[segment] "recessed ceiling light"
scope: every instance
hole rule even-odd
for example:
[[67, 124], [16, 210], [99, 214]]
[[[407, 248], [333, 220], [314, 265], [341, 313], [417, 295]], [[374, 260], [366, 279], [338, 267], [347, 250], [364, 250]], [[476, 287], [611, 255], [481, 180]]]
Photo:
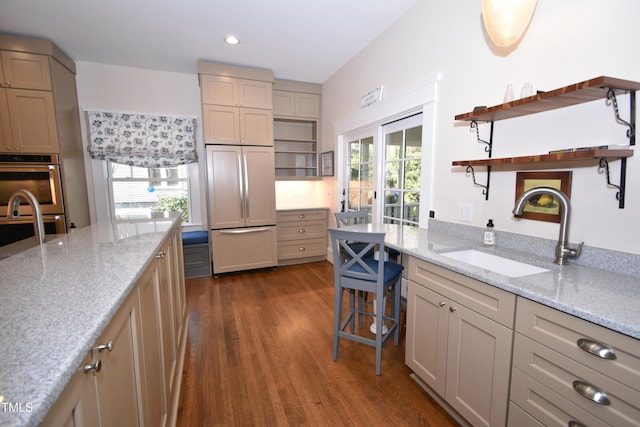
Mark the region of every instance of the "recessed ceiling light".
[[230, 35], [225, 37], [225, 41], [226, 43], [231, 45], [235, 45], [239, 44], [239, 39], [236, 37], [232, 35]]

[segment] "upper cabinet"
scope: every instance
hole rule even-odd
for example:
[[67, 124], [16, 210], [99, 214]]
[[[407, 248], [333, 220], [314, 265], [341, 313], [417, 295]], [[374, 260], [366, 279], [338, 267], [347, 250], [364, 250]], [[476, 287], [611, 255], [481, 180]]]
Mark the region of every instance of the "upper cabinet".
[[[634, 151], [630, 147], [635, 145], [635, 107], [636, 91], [640, 89], [640, 83], [604, 76], [596, 78], [527, 97], [491, 107], [478, 107], [471, 112], [456, 115], [455, 120], [469, 121], [476, 132], [478, 141], [486, 144], [487, 159], [453, 161], [452, 166], [466, 166], [467, 172], [471, 172], [475, 185], [483, 188], [483, 193], [488, 201], [489, 193], [489, 177], [492, 167], [511, 168], [525, 167], [543, 169], [556, 165], [588, 166], [597, 165], [606, 171], [607, 184], [617, 188], [618, 192], [616, 196], [620, 208], [624, 207], [626, 168], [626, 158], [633, 156]], [[598, 147], [537, 154], [526, 156], [502, 158], [491, 158], [494, 122], [576, 105], [607, 98], [614, 111], [616, 121], [627, 127], [627, 136], [629, 147], [612, 149]], [[621, 94], [630, 94], [629, 119], [621, 118], [616, 97]], [[610, 160], [621, 160], [619, 186], [610, 182], [609, 165]], [[481, 140], [477, 130], [479, 122], [491, 122], [491, 132], [489, 141]], [[474, 166], [487, 166], [487, 180], [486, 185], [475, 182]]]
[[272, 109], [272, 83], [267, 81], [249, 80], [217, 75], [209, 75], [201, 74], [200, 79], [203, 104], [213, 104], [249, 108]]
[[0, 152], [9, 153], [57, 153], [59, 149], [58, 140], [58, 133], [49, 62], [49, 56], [16, 51], [2, 50], [0, 56]]
[[273, 90], [273, 108], [275, 116], [290, 117], [312, 118], [319, 119], [320, 115], [320, 94], [302, 93], [278, 90]]
[[6, 51], [0, 52], [2, 68], [0, 86], [8, 88], [15, 88], [41, 90], [52, 90], [49, 64], [47, 56], [22, 52]]
[[200, 81], [203, 117], [204, 143], [211, 144], [251, 145], [273, 146], [273, 71], [255, 69], [223, 64], [200, 61], [198, 67]]
[[277, 180], [308, 180], [319, 179], [318, 156], [319, 140], [321, 85], [315, 84], [283, 80], [276, 80], [274, 84], [273, 99], [274, 129], [274, 143]]

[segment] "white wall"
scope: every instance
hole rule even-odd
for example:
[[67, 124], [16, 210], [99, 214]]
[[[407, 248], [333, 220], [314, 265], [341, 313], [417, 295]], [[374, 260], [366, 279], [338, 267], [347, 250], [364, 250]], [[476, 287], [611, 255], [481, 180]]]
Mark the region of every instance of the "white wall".
[[[195, 228], [203, 224], [202, 229], [206, 229], [206, 209], [204, 191], [204, 178], [205, 162], [202, 138], [200, 93], [197, 74], [181, 74], [102, 64], [82, 62], [76, 62], [77, 72], [76, 77], [84, 145], [86, 148], [88, 141], [87, 123], [84, 114], [84, 110], [103, 110], [107, 111], [174, 115], [192, 117], [196, 117], [197, 148], [199, 159], [197, 170], [192, 177], [192, 220]], [[91, 159], [85, 149], [85, 159], [90, 200], [91, 222], [106, 219], [109, 209], [104, 167], [105, 162]]]
[[[466, 123], [457, 123], [453, 116], [473, 110], [473, 106], [501, 104], [507, 83], [512, 83], [517, 97], [523, 84], [528, 81], [538, 90], [550, 90], [603, 75], [640, 82], [640, 56], [635, 53], [635, 42], [638, 38], [637, 19], [640, 14], [640, 3], [635, 0], [539, 0], [534, 17], [520, 44], [513, 49], [505, 51], [492, 47], [482, 26], [481, 1], [451, 1], [421, 0], [369, 46], [323, 84], [322, 151], [337, 149], [334, 125], [360, 110], [359, 102], [362, 95], [382, 84], [388, 97], [431, 75], [439, 74], [435, 131], [434, 178], [430, 208], [435, 211], [437, 219], [481, 227], [492, 217], [497, 229], [551, 239], [557, 238], [559, 224], [527, 220], [515, 220], [511, 214], [515, 196], [515, 171], [495, 172], [491, 175], [490, 197], [488, 202], [462, 170], [452, 168], [451, 161], [487, 157]], [[564, 109], [495, 123], [493, 158], [545, 153], [552, 149], [605, 144], [627, 144], [624, 127], [614, 123], [613, 111], [603, 100]], [[627, 169], [627, 191], [625, 208], [619, 210], [614, 189], [607, 187], [605, 177], [594, 167], [573, 169], [572, 202], [573, 209], [569, 237], [572, 242], [584, 241], [586, 245], [640, 254], [640, 242], [635, 231], [640, 213], [640, 157], [629, 158]], [[467, 222], [458, 220], [458, 203], [472, 204], [474, 220]], [[622, 117], [628, 119], [628, 96], [619, 98]], [[619, 162], [611, 162], [612, 182], [619, 182]], [[489, 125], [481, 125], [481, 137], [489, 138]], [[478, 181], [486, 181], [486, 173], [478, 168]], [[334, 180], [334, 194], [339, 191]]]

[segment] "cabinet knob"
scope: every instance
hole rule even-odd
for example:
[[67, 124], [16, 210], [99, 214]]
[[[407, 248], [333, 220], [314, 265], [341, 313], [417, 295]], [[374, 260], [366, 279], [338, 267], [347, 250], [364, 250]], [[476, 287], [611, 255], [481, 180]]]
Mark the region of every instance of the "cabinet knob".
[[113, 343], [114, 342], [110, 341], [106, 344], [102, 344], [97, 346], [96, 348], [98, 351], [99, 352], [106, 350], [109, 352], [112, 352], [113, 348]]
[[302, 214], [301, 214], [297, 216], [299, 217], [297, 218], [302, 219], [306, 217], [306, 215]]
[[11, 83], [8, 81], [5, 82], [5, 87], [11, 87]]
[[300, 247], [299, 246], [298, 251], [302, 252], [306, 250], [306, 248], [304, 247]]
[[610, 405], [611, 401], [610, 400], [605, 392], [592, 385], [576, 379], [573, 383], [574, 390], [584, 397], [598, 404], [603, 405]]
[[572, 420], [568, 422], [568, 427], [587, 427], [587, 426], [577, 421], [573, 420]]
[[101, 368], [101, 360], [99, 359], [94, 362], [90, 364], [88, 364], [83, 367], [83, 371], [86, 373], [93, 372], [91, 371], [97, 372], [95, 373], [100, 372]]
[[306, 231], [306, 230], [301, 228], [300, 230], [299, 228], [299, 233], [305, 233]]
[[438, 303], [439, 307], [443, 307], [447, 304], [446, 303], [445, 301], [441, 301]]
[[456, 311], [456, 307], [450, 306], [452, 307], [449, 307], [450, 312], [452, 313]]
[[155, 257], [157, 259], [164, 259], [164, 258], [166, 255], [166, 251], [162, 251], [158, 253]]
[[617, 356], [613, 350], [600, 343], [585, 338], [577, 339], [577, 344], [580, 349], [588, 353], [604, 359], [611, 360], [616, 360]]

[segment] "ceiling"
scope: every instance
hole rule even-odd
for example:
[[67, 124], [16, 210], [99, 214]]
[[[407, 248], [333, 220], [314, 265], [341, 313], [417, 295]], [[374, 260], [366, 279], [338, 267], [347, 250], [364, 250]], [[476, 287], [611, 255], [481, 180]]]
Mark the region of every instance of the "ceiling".
[[[274, 70], [277, 78], [317, 83], [322, 83], [372, 41], [418, 0], [180, 0], [111, 0], [107, 1], [85, 0], [0, 0], [0, 32], [50, 39], [76, 61], [104, 63], [173, 72], [196, 73], [196, 62], [201, 59]], [[240, 40], [240, 45], [228, 46], [223, 40], [227, 34], [235, 34]]]

